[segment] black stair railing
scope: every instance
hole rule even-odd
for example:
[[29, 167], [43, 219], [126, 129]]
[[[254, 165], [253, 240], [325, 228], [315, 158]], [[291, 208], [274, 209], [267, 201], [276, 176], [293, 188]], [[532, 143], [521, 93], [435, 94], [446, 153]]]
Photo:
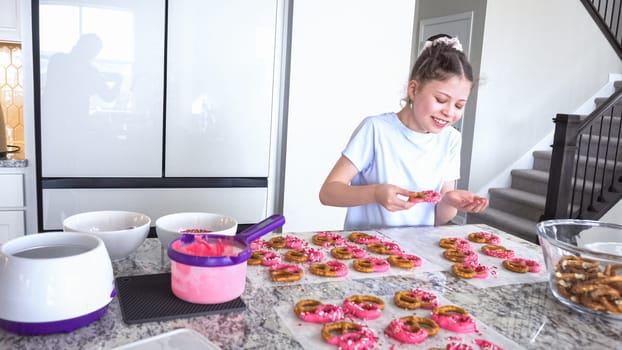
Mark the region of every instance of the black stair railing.
[[[586, 118], [576, 115], [559, 114], [554, 118], [555, 128], [545, 210], [541, 219], [569, 218], [586, 219], [599, 219], [622, 198], [622, 152], [621, 148], [622, 130], [622, 90], [618, 90]], [[622, 60], [622, 0], [580, 0], [592, 18], [615, 51]]]
[[622, 137], [622, 89], [611, 96], [587, 117], [577, 115], [559, 114], [554, 118], [555, 128], [545, 210], [542, 219], [564, 218], [587, 219], [598, 219], [622, 198], [622, 145], [620, 141]]
[[580, 0], [601, 31], [614, 49], [618, 56], [622, 59], [622, 14], [622, 0]]

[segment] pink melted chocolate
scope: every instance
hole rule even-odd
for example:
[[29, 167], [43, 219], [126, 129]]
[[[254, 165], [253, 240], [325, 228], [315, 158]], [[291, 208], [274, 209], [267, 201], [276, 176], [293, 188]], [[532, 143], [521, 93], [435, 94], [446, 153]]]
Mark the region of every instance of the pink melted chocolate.
[[335, 272], [337, 277], [343, 277], [347, 275], [348, 273], [348, 267], [342, 262], [335, 260], [331, 260], [326, 263], [328, 266], [330, 270]]
[[474, 319], [469, 315], [454, 314], [452, 315], [439, 315], [433, 312], [431, 318], [442, 328], [458, 333], [472, 333], [477, 331], [476, 323]]
[[357, 328], [358, 328], [356, 332], [348, 333], [341, 335], [337, 335], [330, 338], [327, 342], [333, 345], [337, 345], [339, 349], [346, 350], [364, 350], [373, 349], [378, 338], [375, 335], [372, 329], [367, 326], [363, 325], [358, 325]]
[[227, 256], [238, 256], [240, 249], [230, 244], [225, 243], [220, 239], [215, 242], [209, 242], [198, 235], [192, 243], [184, 243], [178, 240], [174, 245], [174, 249], [179, 252], [190, 255], [206, 257]]
[[518, 264], [522, 264], [526, 265], [529, 269], [529, 272], [535, 273], [540, 272], [541, 268], [540, 264], [537, 262], [533, 260], [521, 258], [512, 258], [507, 260], [511, 261], [510, 262]]
[[417, 344], [423, 342], [429, 335], [427, 331], [423, 328], [419, 328], [419, 331], [413, 332], [410, 326], [403, 321], [405, 320], [398, 318], [392, 320], [388, 326], [384, 330], [385, 334], [403, 343], [413, 344]]
[[434, 293], [426, 291], [420, 288], [416, 288], [408, 292], [408, 295], [414, 298], [419, 299], [423, 302], [422, 308], [427, 309], [433, 309], [439, 307], [439, 303], [438, 298]]
[[306, 322], [317, 323], [321, 324], [343, 320], [345, 317], [344, 309], [339, 306], [331, 304], [322, 304], [316, 308], [313, 312], [303, 312], [299, 314], [299, 317]]
[[367, 320], [373, 320], [378, 318], [381, 316], [382, 312], [380, 305], [374, 303], [368, 302], [360, 302], [358, 303], [353, 301], [349, 298], [344, 301], [344, 308], [347, 314], [356, 318]]
[[475, 339], [474, 342], [477, 346], [478, 345], [481, 350], [504, 350], [501, 347], [487, 340], [483, 339]]
[[514, 251], [509, 249], [503, 250], [498, 250], [491, 249], [483, 251], [485, 254], [491, 256], [504, 259], [509, 259], [514, 257]]

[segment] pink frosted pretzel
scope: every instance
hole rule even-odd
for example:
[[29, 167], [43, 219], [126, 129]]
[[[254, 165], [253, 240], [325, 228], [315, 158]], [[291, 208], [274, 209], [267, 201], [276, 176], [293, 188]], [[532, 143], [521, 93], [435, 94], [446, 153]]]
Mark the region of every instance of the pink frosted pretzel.
[[426, 191], [412, 192], [410, 193], [408, 199], [409, 202], [418, 203], [426, 202], [427, 203], [435, 203], [439, 202], [442, 196], [440, 193], [432, 190], [424, 190]]

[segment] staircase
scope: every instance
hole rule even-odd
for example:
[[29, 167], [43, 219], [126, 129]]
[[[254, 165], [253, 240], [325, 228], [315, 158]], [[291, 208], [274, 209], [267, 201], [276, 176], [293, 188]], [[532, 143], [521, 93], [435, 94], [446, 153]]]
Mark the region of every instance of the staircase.
[[[537, 243], [536, 223], [540, 221], [545, 211], [547, 191], [552, 153], [552, 149], [533, 151], [533, 167], [529, 169], [515, 169], [511, 171], [511, 188], [490, 188], [488, 192], [490, 203], [489, 208], [480, 213], [472, 213], [467, 215], [467, 223], [483, 223], [497, 228], [532, 242]], [[617, 130], [619, 126], [619, 118], [605, 119], [602, 131], [598, 124], [592, 128], [592, 133], [607, 133], [611, 129]], [[585, 163], [592, 164], [589, 168], [593, 170], [596, 160], [589, 156]], [[616, 91], [622, 90], [622, 81], [618, 81], [613, 83]], [[603, 104], [608, 98], [596, 98], [596, 106]], [[585, 176], [589, 179], [592, 174], [588, 168]], [[580, 202], [579, 196], [575, 197], [575, 202]], [[618, 172], [621, 165], [617, 164]]]

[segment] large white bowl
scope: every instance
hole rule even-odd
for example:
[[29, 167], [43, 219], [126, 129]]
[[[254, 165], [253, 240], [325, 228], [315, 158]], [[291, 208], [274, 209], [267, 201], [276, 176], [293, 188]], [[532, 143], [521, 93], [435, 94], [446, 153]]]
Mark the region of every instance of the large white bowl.
[[50, 233], [32, 234], [13, 239], [0, 246], [0, 327], [19, 334], [42, 334], [62, 332], [68, 332], [97, 320], [105, 313], [108, 305], [115, 295], [113, 268], [102, 240], [95, 236], [81, 233], [51, 232]]
[[163, 248], [167, 248], [172, 241], [180, 236], [181, 232], [190, 230], [190, 232], [200, 233], [200, 231], [209, 231], [210, 234], [231, 235], [235, 235], [237, 231], [238, 221], [232, 217], [220, 214], [203, 212], [182, 212], [163, 216], [157, 219], [155, 224], [157, 236], [161, 242]]
[[127, 211], [94, 211], [76, 214], [67, 218], [63, 222], [63, 230], [69, 232], [77, 232], [93, 234], [102, 239], [112, 260], [117, 260], [125, 258], [137, 249], [144, 241], [148, 234], [151, 222], [151, 220], [147, 215], [139, 213]]

